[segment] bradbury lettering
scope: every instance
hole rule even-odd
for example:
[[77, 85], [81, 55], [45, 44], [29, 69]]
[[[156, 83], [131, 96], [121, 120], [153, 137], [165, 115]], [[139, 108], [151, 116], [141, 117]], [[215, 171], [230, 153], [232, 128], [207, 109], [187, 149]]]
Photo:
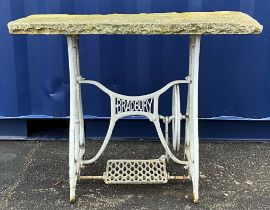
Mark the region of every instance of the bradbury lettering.
[[136, 111], [139, 112], [152, 112], [152, 104], [153, 100], [152, 98], [143, 100], [133, 100], [121, 99], [117, 98], [116, 101], [116, 114], [126, 112]]

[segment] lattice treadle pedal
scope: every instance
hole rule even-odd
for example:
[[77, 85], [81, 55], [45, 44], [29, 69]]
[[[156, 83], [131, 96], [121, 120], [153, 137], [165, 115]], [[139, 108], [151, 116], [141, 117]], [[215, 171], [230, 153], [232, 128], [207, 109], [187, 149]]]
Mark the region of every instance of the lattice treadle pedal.
[[107, 160], [106, 171], [104, 174], [104, 180], [106, 184], [160, 184], [168, 182], [168, 174], [166, 170], [166, 163], [165, 159], [154, 159], [150, 160]]

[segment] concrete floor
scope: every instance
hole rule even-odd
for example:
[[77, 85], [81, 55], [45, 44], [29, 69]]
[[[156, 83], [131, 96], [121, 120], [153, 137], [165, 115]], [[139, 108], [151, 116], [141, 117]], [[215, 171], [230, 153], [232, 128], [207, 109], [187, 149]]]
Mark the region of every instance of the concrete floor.
[[[68, 141], [40, 141], [0, 141], [0, 209], [101, 209], [218, 209], [270, 209], [270, 144], [264, 143], [209, 142], [200, 144], [200, 166], [201, 170], [200, 191], [200, 203], [195, 205], [191, 201], [192, 189], [190, 181], [176, 181], [161, 185], [106, 185], [101, 181], [80, 181], [77, 186], [77, 194], [78, 200], [76, 204], [72, 205], [68, 202], [69, 193], [68, 178]], [[112, 141], [109, 145], [107, 151], [97, 163], [86, 167], [82, 175], [101, 175], [105, 169], [106, 159], [131, 158], [158, 158], [163, 150], [158, 142], [130, 142]], [[100, 146], [102, 142], [92, 141], [87, 141], [87, 157], [91, 158]], [[168, 167], [170, 174], [185, 174], [184, 169], [180, 166], [170, 163]]]

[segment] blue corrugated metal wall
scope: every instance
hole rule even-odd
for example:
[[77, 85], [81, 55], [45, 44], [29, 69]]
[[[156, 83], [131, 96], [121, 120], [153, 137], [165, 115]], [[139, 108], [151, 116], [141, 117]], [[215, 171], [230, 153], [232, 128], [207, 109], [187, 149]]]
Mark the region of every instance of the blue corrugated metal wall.
[[[236, 0], [232, 1], [224, 0], [151, 0], [93, 0], [89, 1], [83, 0], [53, 0], [0, 0], [0, 57], [1, 61], [0, 80], [0, 118], [60, 118], [68, 116], [69, 104], [68, 87], [69, 89], [66, 41], [64, 36], [18, 36], [9, 35], [6, 25], [9, 21], [32, 14], [41, 13], [67, 13], [71, 14], [114, 13], [128, 13], [186, 11], [207, 11], [230, 10], [245, 12], [257, 19], [265, 27], [262, 35], [228, 36], [206, 36], [202, 38], [200, 77], [200, 102], [199, 117], [205, 119], [220, 119], [267, 120], [270, 115], [270, 24], [269, 20], [270, 8], [270, 0]], [[121, 93], [134, 95], [148, 93], [161, 87], [171, 80], [183, 78], [187, 72], [188, 41], [186, 36], [102, 36], [82, 36], [81, 43], [81, 70], [84, 77], [97, 80], [113, 90]], [[90, 118], [107, 117], [109, 112], [109, 106], [105, 97], [94, 89], [84, 87], [83, 91], [84, 102], [85, 115]], [[170, 107], [162, 100], [164, 112], [168, 112]], [[169, 99], [169, 94], [165, 98]]]

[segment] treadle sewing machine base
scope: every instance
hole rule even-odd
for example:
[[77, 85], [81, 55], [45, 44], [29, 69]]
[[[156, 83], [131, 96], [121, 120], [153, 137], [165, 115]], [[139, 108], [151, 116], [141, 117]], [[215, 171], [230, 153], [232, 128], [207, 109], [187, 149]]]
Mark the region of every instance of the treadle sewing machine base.
[[[198, 199], [199, 162], [198, 155], [198, 79], [200, 40], [200, 36], [194, 35], [190, 37], [190, 52], [189, 75], [183, 80], [176, 80], [169, 83], [159, 90], [150, 94], [139, 96], [128, 96], [113, 92], [98, 82], [81, 77], [79, 70], [79, 36], [67, 36], [68, 43], [70, 71], [70, 83], [75, 85], [71, 87], [71, 95], [74, 100], [71, 107], [72, 113], [75, 113], [74, 118], [71, 117], [71, 122], [70, 136], [75, 135], [73, 139], [80, 139], [70, 147], [75, 149], [70, 151], [70, 169], [75, 176], [70, 180], [76, 182], [80, 179], [103, 179], [106, 184], [159, 184], [166, 183], [171, 179], [186, 179], [191, 178], [193, 185], [193, 201], [196, 203]], [[80, 176], [80, 171], [86, 164], [90, 164], [98, 160], [104, 151], [109, 142], [115, 125], [120, 118], [134, 115], [147, 117], [154, 124], [161, 143], [165, 150], [165, 154], [158, 159], [152, 160], [110, 160], [107, 162], [106, 171], [102, 176]], [[81, 95], [81, 84], [94, 85], [110, 97], [111, 116], [108, 130], [102, 145], [98, 152], [92, 159], [84, 160], [85, 148], [85, 144]], [[159, 99], [161, 95], [172, 88], [172, 111], [170, 116], [163, 116], [159, 114]], [[184, 146], [184, 156], [185, 160], [181, 160], [176, 157], [169, 146], [169, 128], [170, 124], [172, 128], [172, 147], [175, 153], [180, 151], [181, 123], [182, 119], [186, 121], [186, 134]], [[170, 159], [179, 164], [184, 165], [188, 172], [189, 176], [170, 176], [166, 170], [166, 160]], [[180, 85], [188, 85], [188, 98], [186, 115], [181, 113], [181, 102]], [[162, 121], [165, 125], [165, 132], [162, 131], [160, 123]], [[71, 202], [76, 202], [75, 196], [71, 198]]]
[[[71, 113], [77, 113], [71, 121], [75, 120], [74, 128], [71, 123], [70, 136], [75, 135], [73, 139], [81, 139], [70, 147], [75, 149], [70, 153], [70, 169], [75, 176], [70, 180], [76, 182], [80, 179], [103, 179], [106, 184], [162, 184], [166, 183], [171, 179], [186, 179], [191, 178], [193, 185], [193, 200], [196, 204], [198, 197], [199, 166], [198, 147], [198, 77], [199, 63], [200, 37], [195, 35], [190, 37], [190, 52], [189, 75], [183, 80], [175, 80], [166, 85], [158, 91], [145, 95], [139, 96], [128, 96], [113, 92], [98, 82], [91, 80], [87, 80], [81, 77], [79, 69], [79, 36], [68, 36], [68, 44], [70, 68], [70, 80], [75, 90], [71, 91], [75, 94]], [[161, 143], [165, 150], [165, 154], [158, 159], [152, 160], [110, 160], [107, 162], [106, 171], [102, 176], [80, 176], [80, 170], [87, 164], [93, 163], [101, 156], [109, 142], [116, 122], [121, 118], [136, 115], [144, 116], [154, 123], [156, 129]], [[111, 114], [109, 127], [101, 148], [93, 158], [88, 160], [83, 160], [85, 148], [82, 105], [80, 87], [83, 84], [94, 85], [110, 97]], [[184, 154], [185, 160], [180, 160], [174, 155], [169, 146], [169, 126], [172, 125], [172, 146], [174, 151], [178, 152], [180, 148], [181, 124], [182, 119], [186, 121], [186, 134], [184, 146]], [[172, 112], [171, 116], [163, 116], [159, 114], [159, 97], [164, 93], [172, 88]], [[170, 159], [179, 164], [184, 165], [188, 172], [189, 176], [170, 176], [166, 170], [166, 160]], [[181, 114], [180, 85], [188, 84], [188, 98], [186, 114]], [[165, 126], [164, 133], [161, 128], [160, 121], [164, 122]], [[72, 203], [76, 201], [75, 196], [70, 200]]]
[[[240, 12], [201, 12], [179, 13], [125, 14], [93, 15], [66, 15], [62, 14], [44, 15], [34, 15], [8, 23], [10, 33], [17, 34], [58, 34], [67, 35], [70, 82], [70, 113], [69, 146], [69, 168], [70, 202], [74, 203], [76, 199], [75, 193], [78, 179], [102, 179], [108, 184], [157, 184], [166, 183], [172, 179], [191, 179], [193, 187], [193, 202], [197, 204], [199, 197], [199, 149], [198, 126], [198, 87], [200, 43], [201, 35], [208, 34], [256, 34], [261, 33], [262, 27], [258, 22], [247, 15]], [[178, 35], [185, 34], [190, 35], [189, 56], [189, 72], [187, 77], [183, 80], [172, 81], [164, 87], [153, 93], [141, 96], [127, 96], [116, 93], [108, 89], [98, 82], [82, 78], [80, 73], [79, 44], [79, 34], [131, 34], [152, 35], [157, 34], [162, 35], [171, 34]], [[80, 172], [84, 165], [97, 161], [105, 149], [110, 139], [115, 123], [121, 118], [134, 115], [144, 116], [154, 123], [161, 143], [166, 153], [158, 159], [150, 160], [108, 160], [105, 173], [101, 176], [80, 176]], [[111, 109], [111, 115], [110, 124], [103, 143], [100, 149], [92, 159], [84, 160], [85, 148], [84, 122], [81, 95], [81, 84], [88, 84], [96, 86], [110, 97]], [[172, 87], [172, 111], [171, 116], [159, 116], [159, 96]], [[169, 159], [185, 167], [188, 171], [188, 176], [170, 176], [166, 169], [166, 163]], [[184, 160], [178, 159], [173, 152], [178, 153], [180, 145], [181, 120], [185, 120]], [[185, 114], [181, 113], [180, 89], [181, 85], [188, 85], [187, 105]], [[169, 126], [172, 126], [172, 152], [169, 141]], [[160, 125], [160, 121], [165, 122], [165, 131], [163, 132]]]

